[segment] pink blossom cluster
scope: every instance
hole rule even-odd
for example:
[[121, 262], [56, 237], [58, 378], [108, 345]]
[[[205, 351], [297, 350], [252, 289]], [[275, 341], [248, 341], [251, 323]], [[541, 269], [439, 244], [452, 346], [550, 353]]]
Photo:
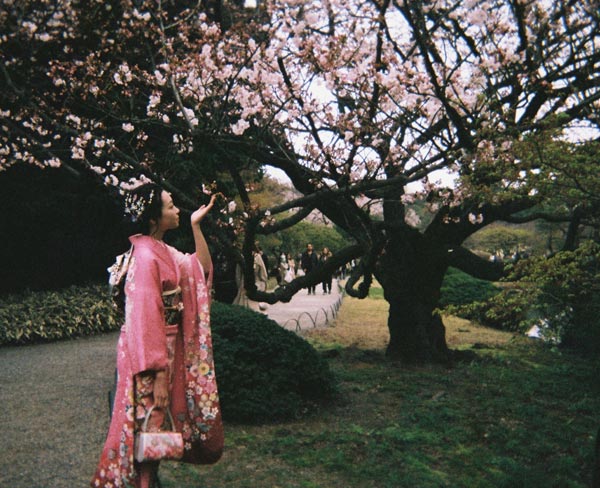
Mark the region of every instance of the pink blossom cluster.
[[[78, 2], [65, 0], [41, 9], [34, 1], [7, 2], [6, 30], [0, 37], [8, 96], [0, 99], [0, 170], [20, 161], [48, 168], [63, 165], [94, 170], [108, 184], [128, 189], [143, 177], [152, 179], [160, 158], [194, 158], [201, 141], [212, 139], [225, 146], [242, 141], [252, 147], [261, 146], [259, 135], [273, 134], [277, 144], [261, 154], [265, 164], [284, 165], [268, 155], [280, 150], [293, 163], [309, 169], [314, 190], [405, 176], [405, 184], [421, 185], [413, 196], [435, 193], [430, 209], [455, 206], [476, 189], [474, 173], [494, 167], [503, 189], [525, 188], [531, 172], [518, 173], [519, 146], [512, 145], [551, 119], [564, 126], [591, 113], [585, 107], [598, 106], [598, 63], [590, 62], [600, 43], [593, 0], [585, 0], [567, 5], [546, 0], [439, 0], [435, 2], [394, 2], [273, 0], [263, 7], [263, 21], [230, 26], [225, 30], [197, 7], [166, 8], [159, 2], [114, 2], [89, 1], [104, 23], [93, 32], [94, 47], [86, 46], [85, 21], [89, 20]], [[39, 87], [27, 102], [18, 85], [23, 72], [35, 75]], [[451, 193], [430, 175], [443, 169], [455, 176]], [[411, 213], [404, 213], [409, 225], [418, 225]]]

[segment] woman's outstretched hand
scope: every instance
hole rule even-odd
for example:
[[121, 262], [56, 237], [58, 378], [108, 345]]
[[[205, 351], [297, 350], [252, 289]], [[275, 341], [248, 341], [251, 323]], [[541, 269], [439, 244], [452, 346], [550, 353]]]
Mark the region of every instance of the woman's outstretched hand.
[[222, 195], [220, 193], [212, 194], [209, 203], [205, 205], [200, 206], [197, 210], [193, 212], [190, 219], [192, 225], [198, 225], [206, 216], [213, 206], [218, 195]]

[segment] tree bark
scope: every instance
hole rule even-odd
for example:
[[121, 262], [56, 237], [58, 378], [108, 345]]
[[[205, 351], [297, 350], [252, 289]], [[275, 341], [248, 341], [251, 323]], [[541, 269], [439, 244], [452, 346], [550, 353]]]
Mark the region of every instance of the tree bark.
[[415, 303], [408, 300], [388, 300], [390, 305], [388, 320], [388, 327], [390, 334], [390, 339], [385, 353], [388, 358], [410, 364], [428, 362], [440, 362], [444, 363], [448, 361], [450, 352], [447, 346], [445, 338], [445, 327], [440, 316], [433, 313], [433, 309], [421, 303]]
[[441, 317], [433, 312], [438, 304], [442, 281], [448, 267], [447, 250], [435, 247], [419, 234], [414, 234], [408, 240], [406, 235], [393, 238], [389, 241], [376, 267], [375, 274], [384, 291], [384, 297], [389, 304], [388, 326], [390, 338], [386, 353], [389, 358], [406, 363], [435, 362], [447, 362], [450, 354], [445, 338], [445, 329]]

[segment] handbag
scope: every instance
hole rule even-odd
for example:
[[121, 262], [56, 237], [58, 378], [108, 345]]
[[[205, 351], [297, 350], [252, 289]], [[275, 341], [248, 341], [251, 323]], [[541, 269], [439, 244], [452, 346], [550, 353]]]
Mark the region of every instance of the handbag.
[[183, 457], [184, 451], [184, 444], [182, 434], [178, 432], [174, 431], [174, 424], [170, 409], [165, 409], [165, 420], [168, 419], [171, 425], [171, 430], [166, 431], [150, 432], [145, 431], [152, 412], [156, 406], [152, 406], [147, 413], [144, 420], [141, 431], [136, 435], [135, 456], [136, 461], [141, 462], [165, 460], [179, 460]]

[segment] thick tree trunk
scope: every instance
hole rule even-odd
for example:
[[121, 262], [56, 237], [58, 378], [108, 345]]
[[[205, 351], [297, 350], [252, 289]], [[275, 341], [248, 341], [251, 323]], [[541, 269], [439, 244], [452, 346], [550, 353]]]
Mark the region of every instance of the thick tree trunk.
[[388, 325], [390, 336], [390, 340], [385, 354], [391, 359], [399, 360], [405, 363], [436, 362], [446, 362], [449, 358], [449, 352], [445, 338], [445, 329], [441, 317], [433, 312], [431, 308], [412, 301], [394, 300], [390, 302]]
[[405, 235], [403, 240], [390, 241], [378, 263], [375, 275], [384, 290], [384, 296], [390, 305], [388, 320], [390, 339], [386, 353], [389, 358], [407, 363], [424, 362], [446, 362], [449, 358], [449, 352], [445, 338], [445, 329], [441, 317], [433, 312], [438, 303], [442, 281], [448, 266], [447, 251], [429, 246], [420, 237], [408, 245]]

